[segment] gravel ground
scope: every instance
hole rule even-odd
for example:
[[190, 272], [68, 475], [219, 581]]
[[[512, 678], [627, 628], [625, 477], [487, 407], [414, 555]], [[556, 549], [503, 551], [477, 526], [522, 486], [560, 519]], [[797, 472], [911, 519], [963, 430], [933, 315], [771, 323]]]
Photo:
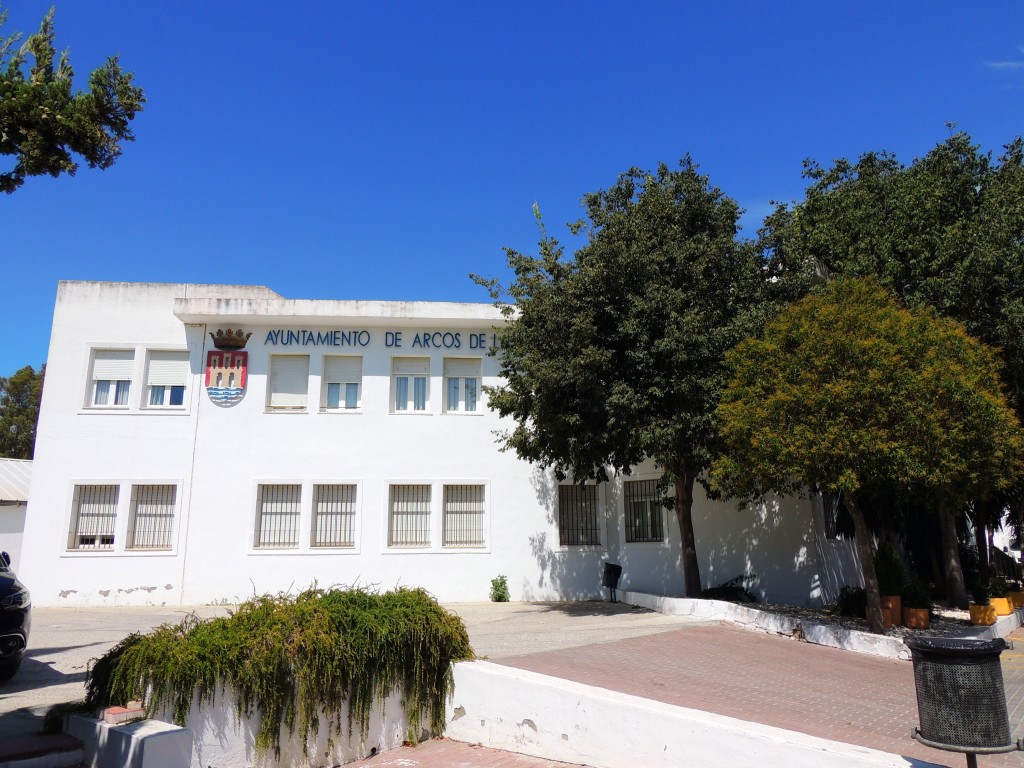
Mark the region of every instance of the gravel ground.
[[[925, 634], [932, 636], [958, 637], [972, 634], [975, 629], [970, 623], [968, 611], [933, 604], [931, 614], [930, 627], [926, 630], [912, 630], [902, 626], [895, 626], [888, 629], [885, 634], [902, 639], [917, 634]], [[749, 604], [755, 609], [834, 627], [865, 632], [869, 631], [866, 618], [842, 616], [827, 609], [815, 609], [784, 605], [764, 604]]]

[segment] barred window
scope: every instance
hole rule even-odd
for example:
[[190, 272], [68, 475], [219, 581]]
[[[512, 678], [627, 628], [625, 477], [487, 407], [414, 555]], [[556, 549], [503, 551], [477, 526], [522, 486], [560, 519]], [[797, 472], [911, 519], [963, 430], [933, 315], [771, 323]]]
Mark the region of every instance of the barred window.
[[355, 543], [354, 538], [354, 524], [356, 512], [356, 484], [348, 485], [317, 485], [314, 489], [314, 497], [311, 546], [316, 547], [353, 547]]
[[389, 493], [388, 547], [426, 547], [430, 545], [431, 485], [391, 485]]
[[295, 548], [298, 544], [301, 496], [301, 485], [259, 485], [258, 506], [254, 546], [258, 548]]
[[644, 480], [642, 481], [625, 481], [624, 486], [624, 510], [626, 529], [626, 539], [627, 543], [644, 542], [664, 542], [663, 507], [656, 480]]
[[68, 549], [113, 549], [116, 517], [119, 489], [118, 485], [80, 485], [75, 487], [72, 518]]
[[485, 504], [485, 489], [483, 485], [444, 485], [443, 533], [443, 547], [483, 547], [485, 543], [484, 526]]
[[134, 485], [132, 494], [127, 547], [131, 549], [171, 549], [176, 494], [176, 487], [172, 485]]
[[597, 545], [601, 543], [596, 485], [559, 485], [558, 508], [559, 542], [561, 546]]

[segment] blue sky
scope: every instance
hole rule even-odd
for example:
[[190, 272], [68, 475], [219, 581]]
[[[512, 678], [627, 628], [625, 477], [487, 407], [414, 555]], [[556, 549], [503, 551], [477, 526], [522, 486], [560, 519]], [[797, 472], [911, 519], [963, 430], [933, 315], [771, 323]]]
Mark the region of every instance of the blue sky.
[[[56, 10], [57, 44], [70, 49], [80, 88], [90, 71], [115, 52], [145, 90], [149, 103], [133, 124], [137, 139], [109, 171], [80, 170], [76, 177], [32, 178], [13, 195], [0, 197], [5, 292], [0, 307], [0, 376], [45, 361], [56, 284], [61, 279], [265, 284], [287, 297], [487, 301], [467, 273], [504, 275], [502, 245], [532, 251], [538, 238], [530, 206], [538, 202], [552, 234], [579, 216], [581, 195], [608, 186], [629, 166], [652, 167], [690, 153], [712, 180], [745, 209], [744, 231], [752, 236], [772, 199], [790, 200], [802, 194], [801, 161], [855, 156], [867, 150], [889, 149], [907, 163], [946, 138], [949, 120], [994, 152], [1024, 130], [1024, 3], [885, 2], [493, 2], [150, 2], [62, 0]], [[34, 31], [52, 1], [17, 0], [1, 33]]]

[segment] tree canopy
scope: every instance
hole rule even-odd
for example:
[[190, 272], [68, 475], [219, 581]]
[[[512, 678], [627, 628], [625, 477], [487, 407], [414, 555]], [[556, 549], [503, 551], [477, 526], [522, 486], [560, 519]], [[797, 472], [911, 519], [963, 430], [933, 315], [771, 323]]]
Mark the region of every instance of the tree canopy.
[[739, 206], [710, 183], [688, 156], [674, 170], [663, 164], [651, 173], [634, 168], [621, 175], [613, 187], [583, 197], [587, 218], [571, 227], [588, 241], [567, 261], [558, 242], [543, 231], [538, 258], [505, 250], [516, 279], [505, 289], [486, 280], [496, 299], [505, 295], [508, 324], [500, 334], [503, 385], [490, 392], [490, 406], [516, 425], [503, 436], [504, 445], [523, 458], [553, 469], [559, 477], [605, 479], [607, 467], [623, 472], [651, 457], [675, 489], [674, 504], [683, 540], [683, 564], [687, 595], [698, 594], [701, 587], [691, 516], [693, 484], [714, 456], [717, 402], [723, 379], [722, 361], [726, 350], [757, 326], [761, 277], [753, 248], [737, 239]]
[[45, 366], [37, 372], [30, 366], [26, 366], [9, 377], [0, 377], [0, 457], [22, 459], [31, 459], [33, 455], [36, 430]]
[[1024, 448], [1019, 423], [1004, 393], [996, 351], [971, 337], [960, 323], [939, 317], [931, 309], [905, 309], [876, 278], [841, 278], [783, 310], [758, 337], [745, 340], [726, 356], [730, 378], [718, 409], [726, 452], [713, 466], [714, 483], [736, 495], [757, 496], [770, 491], [789, 493], [812, 487], [839, 493], [853, 518], [868, 595], [873, 629], [880, 628], [881, 616], [868, 531], [858, 501], [863, 491], [884, 484], [913, 493], [932, 493], [947, 510], [951, 503], [1007, 486], [1021, 475]]
[[[55, 178], [62, 173], [74, 174], [79, 166], [74, 156], [82, 157], [90, 167], [105, 169], [113, 165], [121, 152], [121, 142], [135, 140], [129, 125], [145, 101], [143, 91], [132, 84], [133, 74], [122, 71], [116, 55], [90, 74], [88, 91], [72, 91], [73, 70], [66, 50], [57, 56], [54, 46], [53, 9], [42, 20], [39, 30], [19, 46], [20, 33], [0, 39], [0, 154], [14, 157], [14, 168], [0, 173], [0, 191], [11, 193], [23, 184], [27, 177], [47, 174]], [[0, 12], [0, 26], [6, 20], [7, 12]]]

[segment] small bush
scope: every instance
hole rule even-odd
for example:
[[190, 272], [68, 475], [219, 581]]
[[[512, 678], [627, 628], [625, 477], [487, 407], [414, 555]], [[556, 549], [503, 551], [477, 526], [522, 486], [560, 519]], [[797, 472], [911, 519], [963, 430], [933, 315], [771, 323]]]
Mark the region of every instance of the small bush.
[[905, 569], [897, 551], [891, 543], [886, 541], [879, 546], [874, 559], [875, 571], [880, 595], [887, 596], [893, 596], [900, 595], [907, 582]]
[[506, 575], [500, 575], [491, 580], [490, 587], [490, 600], [494, 602], [509, 602], [510, 596]]
[[918, 609], [931, 609], [931, 596], [928, 588], [926, 584], [919, 580], [915, 580], [906, 584], [901, 594], [902, 602], [903, 607]]
[[865, 589], [857, 587], [845, 586], [840, 591], [837, 606], [837, 610], [839, 614], [843, 616], [858, 617], [862, 618], [866, 615], [867, 599]]
[[348, 705], [348, 736], [356, 724], [365, 739], [373, 702], [399, 689], [412, 732], [418, 734], [422, 714], [431, 730], [440, 734], [445, 722], [445, 704], [452, 691], [452, 662], [473, 657], [463, 620], [444, 609], [422, 589], [402, 589], [381, 594], [364, 590], [320, 589], [313, 587], [297, 595], [261, 596], [242, 604], [231, 616], [202, 621], [193, 614], [177, 625], [166, 624], [146, 635], [131, 634], [92, 665], [86, 680], [88, 705], [96, 708], [142, 699], [150, 709], [171, 709], [175, 723], [186, 724], [195, 692], [201, 703], [211, 702], [222, 687], [233, 689], [239, 718], [254, 713], [261, 717], [254, 748], [259, 755], [272, 748], [279, 758], [282, 726], [307, 738], [317, 730], [321, 713], [329, 719], [335, 735], [341, 735], [342, 719], [333, 715]]
[[707, 588], [701, 592], [701, 598], [741, 603], [757, 603], [757, 597], [749, 591], [748, 586], [756, 580], [756, 574], [741, 574], [720, 585]]

